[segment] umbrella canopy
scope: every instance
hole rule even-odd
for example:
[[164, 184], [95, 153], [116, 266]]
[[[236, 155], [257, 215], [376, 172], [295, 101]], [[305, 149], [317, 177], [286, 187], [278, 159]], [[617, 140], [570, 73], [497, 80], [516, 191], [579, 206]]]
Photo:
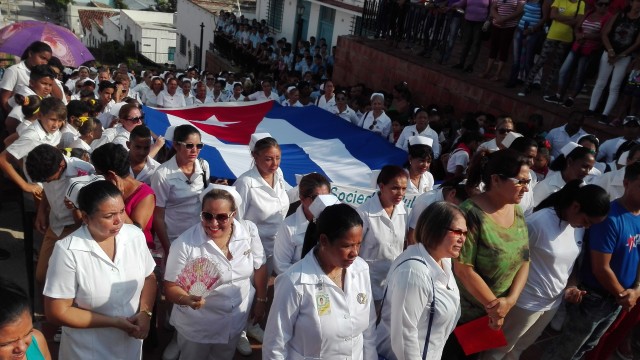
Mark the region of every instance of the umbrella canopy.
[[59, 58], [64, 66], [78, 66], [87, 61], [94, 60], [93, 56], [89, 51], [73, 32], [63, 27], [51, 23], [32, 20], [13, 23], [0, 29], [0, 52], [21, 56], [29, 45], [35, 41], [42, 41], [50, 45], [53, 51], [53, 55]]

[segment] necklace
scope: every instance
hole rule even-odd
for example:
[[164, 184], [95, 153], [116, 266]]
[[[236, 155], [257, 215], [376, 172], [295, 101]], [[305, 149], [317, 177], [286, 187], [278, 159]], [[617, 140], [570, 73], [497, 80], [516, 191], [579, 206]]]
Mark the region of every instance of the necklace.
[[323, 271], [338, 287], [342, 288], [343, 283], [343, 279], [345, 270], [341, 268], [339, 272], [332, 274], [326, 270], [324, 269], [326, 268], [318, 255], [317, 251], [315, 251], [314, 254], [318, 263]]
[[233, 223], [231, 223], [231, 230], [227, 239], [224, 246], [219, 247], [222, 252], [228, 260], [232, 260], [233, 258], [233, 256], [231, 252], [230, 251], [229, 246], [230, 240], [232, 236], [234, 228], [233, 225]]

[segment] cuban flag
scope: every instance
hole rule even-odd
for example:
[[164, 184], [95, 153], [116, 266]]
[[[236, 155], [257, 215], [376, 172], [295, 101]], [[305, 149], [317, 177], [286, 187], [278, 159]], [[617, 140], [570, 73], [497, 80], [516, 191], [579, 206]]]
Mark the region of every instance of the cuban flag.
[[314, 171], [323, 174], [333, 183], [348, 185], [370, 187], [371, 172], [388, 164], [401, 165], [407, 160], [407, 153], [372, 132], [358, 127], [316, 106], [300, 107], [284, 107], [272, 101], [262, 102], [230, 103], [220, 103], [209, 106], [192, 107], [176, 109], [161, 109], [144, 107], [147, 126], [156, 134], [163, 135], [171, 125], [192, 124], [200, 130], [205, 146], [199, 155], [210, 163], [211, 176], [234, 180], [252, 166], [253, 161], [248, 146], [252, 133], [270, 133], [280, 144], [282, 155], [281, 166], [286, 182], [293, 187], [297, 186], [295, 174], [306, 174]]

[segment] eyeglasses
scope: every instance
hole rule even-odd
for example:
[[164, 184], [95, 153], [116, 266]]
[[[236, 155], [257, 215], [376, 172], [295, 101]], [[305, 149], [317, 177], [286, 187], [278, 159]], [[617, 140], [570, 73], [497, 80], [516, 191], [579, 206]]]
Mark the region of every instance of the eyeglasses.
[[178, 141], [175, 143], [182, 145], [187, 149], [190, 150], [194, 148], [194, 146], [199, 150], [201, 150], [205, 144], [201, 143], [196, 144], [192, 143], [187, 143]]
[[515, 186], [520, 187], [529, 186], [531, 182], [531, 179], [521, 179], [509, 177], [502, 175], [498, 175], [500, 176], [506, 180], [510, 180]]
[[370, 125], [369, 130], [373, 130], [374, 128], [377, 124], [377, 120], [378, 119], [374, 120], [372, 124]]
[[502, 135], [512, 132], [514, 130], [510, 129], [501, 128], [497, 130], [499, 131], [498, 132]]
[[447, 230], [455, 235], [460, 237], [464, 236], [466, 238], [468, 234], [468, 231], [466, 231], [458, 229], [446, 228]]
[[145, 119], [145, 115], [143, 114], [139, 115], [141, 116], [129, 118], [125, 118], [124, 120], [129, 121], [135, 123], [143, 121]]
[[213, 214], [208, 212], [202, 211], [200, 215], [201, 220], [210, 222], [211, 221], [215, 220], [220, 224], [226, 224], [233, 215], [233, 212], [228, 214], [224, 213], [218, 214]]

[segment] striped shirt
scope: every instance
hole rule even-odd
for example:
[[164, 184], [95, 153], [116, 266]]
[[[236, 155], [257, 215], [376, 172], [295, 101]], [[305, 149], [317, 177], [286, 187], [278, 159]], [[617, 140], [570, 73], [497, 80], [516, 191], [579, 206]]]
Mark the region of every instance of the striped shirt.
[[[496, 0], [495, 2], [497, 6], [497, 11], [500, 17], [504, 17], [509, 16], [515, 13], [518, 5], [523, 3], [523, 0]], [[498, 24], [497, 25], [494, 18], [493, 25], [500, 28], [508, 28], [515, 27], [518, 23], [518, 18], [513, 18], [508, 21]]]
[[524, 6], [524, 12], [518, 23], [518, 28], [521, 30], [532, 27], [538, 24], [542, 16], [541, 3], [539, 2], [534, 3], [528, 2]]

